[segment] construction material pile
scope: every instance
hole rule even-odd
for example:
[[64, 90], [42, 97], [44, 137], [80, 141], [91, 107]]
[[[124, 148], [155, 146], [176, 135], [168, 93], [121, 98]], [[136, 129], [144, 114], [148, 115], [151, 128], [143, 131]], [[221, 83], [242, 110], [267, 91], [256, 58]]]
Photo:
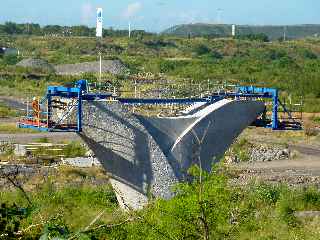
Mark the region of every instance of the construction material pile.
[[17, 66], [21, 66], [22, 67], [34, 69], [43, 71], [44, 72], [53, 72], [55, 71], [54, 67], [45, 60], [37, 58], [28, 58], [23, 60], [18, 63], [17, 62]]
[[[96, 61], [97, 62], [87, 62], [75, 64], [69, 64], [59, 65], [55, 67], [57, 74], [62, 75], [79, 75], [85, 73], [99, 73], [100, 71], [100, 62]], [[118, 75], [120, 74], [124, 74], [127, 70], [127, 69], [123, 63], [119, 60], [103, 60], [102, 63], [102, 73], [109, 73]]]

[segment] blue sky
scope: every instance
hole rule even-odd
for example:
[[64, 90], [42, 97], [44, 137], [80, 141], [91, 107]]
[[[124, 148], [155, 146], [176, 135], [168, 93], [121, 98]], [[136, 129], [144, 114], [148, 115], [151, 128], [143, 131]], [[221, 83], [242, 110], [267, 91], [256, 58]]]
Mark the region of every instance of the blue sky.
[[320, 23], [320, 0], [209, 0], [105, 0], [1, 0], [0, 11], [0, 22], [10, 21], [19, 22], [35, 22], [44, 25], [50, 24], [69, 25], [76, 25], [83, 24], [91, 26], [95, 26], [95, 12], [97, 7], [102, 7], [104, 10], [104, 27], [125, 28], [130, 20], [134, 28], [143, 29], [150, 31], [160, 31], [175, 24], [203, 22], [210, 23], [221, 22], [226, 23], [262, 25], [269, 24], [275, 25], [284, 24], [288, 25], [295, 24]]

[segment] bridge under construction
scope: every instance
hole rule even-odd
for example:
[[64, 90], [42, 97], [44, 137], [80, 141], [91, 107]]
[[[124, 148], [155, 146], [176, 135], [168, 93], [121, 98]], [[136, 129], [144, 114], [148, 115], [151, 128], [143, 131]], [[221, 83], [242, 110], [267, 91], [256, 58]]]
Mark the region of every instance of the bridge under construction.
[[[96, 157], [111, 176], [111, 182], [117, 195], [121, 207], [137, 209], [145, 205], [150, 196], [168, 199], [173, 196], [171, 189], [174, 184], [191, 179], [187, 172], [190, 167], [196, 164], [203, 170], [210, 171], [213, 164], [219, 161], [225, 152], [243, 130], [251, 124], [276, 130], [287, 129], [301, 129], [301, 124], [279, 99], [279, 93], [277, 89], [248, 86], [235, 87], [232, 91], [220, 92], [214, 92], [206, 96], [195, 98], [125, 98], [117, 96], [114, 92], [100, 92], [90, 91], [89, 83], [85, 80], [79, 80], [74, 87], [49, 86], [45, 98], [33, 100], [40, 106], [27, 111], [27, 116], [18, 123], [19, 127], [37, 129], [41, 131], [68, 131], [77, 132], [94, 153]], [[171, 106], [185, 106], [184, 110], [173, 116], [149, 116], [133, 112], [136, 107], [151, 107]], [[282, 121], [279, 116], [279, 112], [284, 112], [288, 117]]]

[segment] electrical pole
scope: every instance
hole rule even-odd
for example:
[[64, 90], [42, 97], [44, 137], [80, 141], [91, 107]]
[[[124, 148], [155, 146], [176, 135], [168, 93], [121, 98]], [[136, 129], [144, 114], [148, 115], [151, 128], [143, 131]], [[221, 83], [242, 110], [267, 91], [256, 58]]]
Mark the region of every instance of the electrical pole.
[[102, 8], [98, 8], [97, 11], [97, 20], [96, 35], [98, 42], [99, 53], [98, 51], [99, 59], [99, 82], [103, 81], [102, 80], [102, 55], [101, 48], [102, 44], [103, 30], [103, 18], [102, 16], [103, 10]]
[[286, 36], [287, 26], [284, 26], [283, 37], [283, 41], [285, 42], [287, 37]]
[[99, 58], [100, 62], [99, 73], [99, 80], [101, 83], [102, 77], [102, 55], [100, 50], [99, 53]]

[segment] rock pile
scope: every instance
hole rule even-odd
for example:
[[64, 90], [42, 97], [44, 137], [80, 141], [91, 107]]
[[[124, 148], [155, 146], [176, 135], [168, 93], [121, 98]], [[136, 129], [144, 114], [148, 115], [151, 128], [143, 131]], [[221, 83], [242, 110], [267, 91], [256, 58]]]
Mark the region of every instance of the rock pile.
[[[241, 151], [242, 156], [238, 155], [240, 154], [235, 153], [231, 150], [226, 156], [226, 163], [238, 163], [242, 161], [251, 162], [268, 162], [272, 161], [285, 160], [290, 158], [292, 154], [290, 150], [286, 148], [280, 146], [255, 144], [250, 143], [249, 146], [244, 147]], [[243, 152], [245, 156], [245, 159], [243, 159]]]
[[45, 60], [36, 58], [28, 58], [23, 60], [18, 63], [17, 62], [17, 66], [19, 66], [33, 69], [45, 71], [43, 72], [53, 72], [55, 71], [54, 67]]
[[89, 168], [95, 166], [101, 166], [101, 164], [96, 158], [82, 157], [75, 157], [77, 158], [73, 158], [63, 159], [61, 164], [68, 165], [76, 167], [85, 168]]
[[286, 148], [282, 148], [278, 146], [257, 145], [256, 145], [252, 145], [254, 146], [249, 150], [249, 155], [250, 161], [255, 162], [265, 162], [279, 160], [289, 159], [290, 157], [290, 150]]
[[[100, 63], [97, 61], [93, 62], [87, 62], [75, 64], [69, 64], [59, 65], [55, 67], [56, 73], [60, 75], [79, 75], [85, 73], [99, 73], [100, 71]], [[110, 73], [118, 75], [118, 74], [122, 74], [126, 73], [127, 69], [123, 63], [119, 60], [103, 60], [102, 63], [102, 73]]]

